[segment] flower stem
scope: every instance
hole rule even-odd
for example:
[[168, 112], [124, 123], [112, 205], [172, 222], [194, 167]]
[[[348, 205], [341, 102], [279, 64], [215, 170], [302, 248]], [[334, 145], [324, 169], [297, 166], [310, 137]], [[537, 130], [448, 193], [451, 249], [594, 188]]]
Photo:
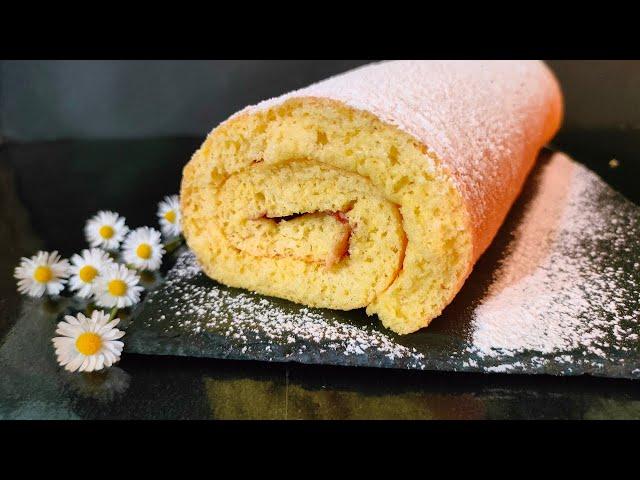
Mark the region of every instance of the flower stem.
[[109, 321], [112, 321], [115, 317], [117, 315], [118, 309], [117, 307], [113, 307], [111, 311], [110, 310]]
[[167, 242], [163, 245], [164, 248], [167, 253], [170, 253], [180, 246], [183, 243], [184, 239], [181, 235]]
[[84, 311], [86, 316], [87, 314], [89, 317], [96, 308], [96, 305], [92, 302], [87, 304]]

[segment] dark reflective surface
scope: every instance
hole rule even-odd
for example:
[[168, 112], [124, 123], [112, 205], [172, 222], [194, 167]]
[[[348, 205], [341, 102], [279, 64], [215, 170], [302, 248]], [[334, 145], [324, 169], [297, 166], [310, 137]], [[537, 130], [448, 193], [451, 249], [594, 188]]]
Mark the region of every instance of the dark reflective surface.
[[[0, 147], [0, 396], [0, 418], [95, 419], [128, 418], [172, 419], [193, 418], [458, 418], [462, 419], [505, 418], [640, 418], [640, 383], [584, 377], [568, 378], [395, 371], [388, 370], [125, 355], [117, 367], [95, 374], [67, 374], [57, 366], [50, 341], [58, 314], [68, 307], [68, 301], [25, 301], [16, 294], [12, 272], [20, 257], [33, 254], [38, 248], [57, 249], [66, 257], [86, 246], [81, 230], [85, 220], [99, 209], [108, 208], [124, 214], [132, 227], [154, 223], [156, 203], [166, 194], [178, 192], [181, 168], [201, 139], [166, 139], [137, 141], [62, 142]], [[555, 144], [589, 166], [634, 202], [640, 203], [640, 193], [636, 181], [640, 172], [640, 136], [631, 131], [561, 134]], [[619, 162], [618, 168], [610, 168], [609, 161], [615, 157]]]

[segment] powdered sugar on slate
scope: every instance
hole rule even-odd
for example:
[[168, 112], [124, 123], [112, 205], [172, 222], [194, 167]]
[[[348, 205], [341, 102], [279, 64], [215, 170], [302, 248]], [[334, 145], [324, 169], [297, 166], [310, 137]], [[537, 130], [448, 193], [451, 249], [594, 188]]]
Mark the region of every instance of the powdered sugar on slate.
[[220, 332], [231, 341], [243, 345], [240, 350], [244, 355], [250, 350], [260, 349], [262, 353], [287, 345], [289, 354], [303, 355], [311, 342], [322, 353], [331, 350], [347, 356], [367, 354], [371, 352], [384, 356], [390, 361], [407, 360], [407, 368], [422, 368], [421, 361], [425, 356], [415, 350], [398, 344], [382, 332], [329, 320], [311, 309], [301, 306], [295, 310], [284, 309], [276, 301], [247, 292], [230, 290], [213, 283], [202, 286], [187, 281], [200, 274], [201, 270], [194, 255], [188, 251], [178, 258], [176, 264], [168, 274], [163, 293], [157, 301], [164, 312], [162, 320], [168, 315], [176, 316], [175, 328], [190, 331], [195, 334], [209, 330]]
[[[635, 256], [638, 252], [638, 214], [631, 216], [616, 203], [603, 197], [614, 193], [594, 174], [562, 154], [555, 154], [537, 176], [539, 193], [528, 204], [503, 261], [486, 296], [481, 300], [474, 313], [473, 346], [485, 354], [493, 355], [508, 354], [530, 350], [546, 354], [580, 350], [582, 355], [606, 356], [609, 351], [627, 352], [637, 347], [640, 314], [638, 303], [640, 292]], [[569, 362], [576, 360], [569, 354], [558, 356], [555, 360]]]

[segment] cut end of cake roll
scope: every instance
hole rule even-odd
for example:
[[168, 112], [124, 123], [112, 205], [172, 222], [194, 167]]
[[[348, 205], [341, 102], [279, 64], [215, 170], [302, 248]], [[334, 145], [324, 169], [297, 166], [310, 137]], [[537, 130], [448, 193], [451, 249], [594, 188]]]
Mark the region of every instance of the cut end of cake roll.
[[237, 116], [213, 131], [184, 170], [181, 195], [185, 237], [208, 275], [223, 283], [317, 307], [347, 310], [366, 307], [368, 314], [377, 314], [385, 326], [399, 333], [414, 332], [439, 314], [459, 288], [460, 278], [465, 277], [473, 255], [473, 245], [462, 197], [445, 170], [439, 167], [436, 158], [411, 136], [369, 114], [328, 99], [295, 98], [263, 111]]
[[541, 148], [558, 130], [562, 113], [562, 98], [557, 81], [543, 63], [526, 61], [482, 62], [398, 61], [369, 65], [241, 111], [214, 129], [184, 169], [181, 190], [184, 235], [207, 275], [219, 282], [315, 307], [349, 310], [363, 307], [393, 331], [404, 335], [426, 326], [450, 303], [469, 275], [476, 260], [489, 245], [521, 189]]

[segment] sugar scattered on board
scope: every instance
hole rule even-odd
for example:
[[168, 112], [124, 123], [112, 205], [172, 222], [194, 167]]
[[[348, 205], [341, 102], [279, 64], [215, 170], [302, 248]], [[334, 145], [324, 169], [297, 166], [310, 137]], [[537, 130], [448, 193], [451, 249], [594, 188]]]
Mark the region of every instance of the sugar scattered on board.
[[[602, 194], [611, 192], [595, 174], [561, 154], [556, 154], [542, 168], [536, 179], [538, 192], [528, 203], [505, 256], [486, 295], [475, 309], [472, 345], [483, 353], [494, 355], [530, 350], [546, 354], [580, 349], [584, 353], [605, 357], [605, 350], [628, 350], [637, 337], [638, 323], [640, 319], [637, 275], [628, 275], [633, 256], [638, 254], [637, 217], [625, 216], [612, 201], [603, 201]], [[571, 360], [566, 355], [559, 360]]]
[[335, 321], [329, 321], [311, 309], [301, 306], [295, 310], [286, 309], [269, 299], [240, 291], [232, 291], [211, 282], [204, 286], [187, 282], [201, 272], [195, 257], [190, 251], [179, 257], [167, 277], [160, 302], [162, 310], [176, 317], [175, 328], [182, 330], [189, 330], [193, 333], [214, 329], [230, 340], [238, 341], [243, 344], [242, 353], [254, 348], [269, 352], [274, 346], [291, 345], [290, 354], [303, 355], [310, 341], [325, 351], [330, 350], [346, 355], [362, 355], [374, 351], [390, 360], [407, 359], [409, 368], [421, 368], [420, 363], [425, 356], [416, 350], [396, 343], [387, 335], [378, 331]]

